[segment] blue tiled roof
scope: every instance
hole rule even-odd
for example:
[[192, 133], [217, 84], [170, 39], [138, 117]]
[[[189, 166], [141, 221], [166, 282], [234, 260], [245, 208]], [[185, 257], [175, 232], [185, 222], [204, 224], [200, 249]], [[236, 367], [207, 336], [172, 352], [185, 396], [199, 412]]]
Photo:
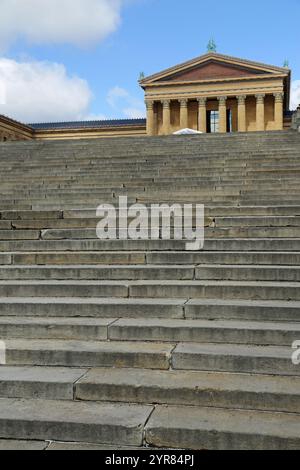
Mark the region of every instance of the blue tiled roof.
[[31, 127], [36, 130], [64, 129], [69, 129], [92, 128], [99, 128], [114, 127], [127, 126], [146, 125], [146, 119], [116, 119], [112, 120], [108, 120], [86, 121], [80, 121], [62, 122], [40, 123], [31, 123], [27, 125]]

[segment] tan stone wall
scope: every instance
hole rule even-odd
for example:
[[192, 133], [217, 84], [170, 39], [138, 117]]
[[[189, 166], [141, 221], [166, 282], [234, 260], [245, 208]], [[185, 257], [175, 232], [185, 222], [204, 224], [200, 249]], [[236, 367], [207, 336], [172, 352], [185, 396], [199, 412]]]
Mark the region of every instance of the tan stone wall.
[[5, 117], [0, 116], [0, 142], [11, 141], [33, 140], [33, 132], [28, 128], [20, 123], [18, 123]]
[[130, 128], [117, 128], [95, 129], [85, 129], [65, 130], [67, 129], [59, 130], [39, 130], [34, 133], [34, 138], [37, 140], [68, 140], [91, 139], [101, 138], [116, 137], [129, 137], [133, 136], [135, 137], [148, 135], [146, 133], [146, 126], [137, 126]]

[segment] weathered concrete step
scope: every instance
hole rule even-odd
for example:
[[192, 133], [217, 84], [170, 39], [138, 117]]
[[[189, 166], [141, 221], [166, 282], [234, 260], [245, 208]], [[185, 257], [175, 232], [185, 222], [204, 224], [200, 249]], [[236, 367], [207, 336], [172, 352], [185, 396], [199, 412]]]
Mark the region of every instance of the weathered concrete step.
[[37, 240], [40, 238], [41, 232], [37, 230], [13, 230], [9, 229], [11, 230], [0, 230], [0, 240]]
[[[300, 320], [298, 323], [284, 322], [263, 322], [228, 320], [194, 320], [157, 319], [153, 318], [149, 319], [122, 319], [122, 318], [108, 325], [108, 335], [110, 340], [127, 341], [157, 341], [180, 342], [213, 343], [230, 343], [239, 344], [270, 345], [289, 346], [300, 338]], [[0, 322], [0, 332], [1, 330], [1, 320]]]
[[48, 252], [36, 251], [38, 252], [0, 253], [0, 264], [17, 266], [22, 265], [32, 266], [49, 265], [65, 266], [74, 265], [141, 265], [145, 264], [156, 265], [176, 265], [219, 264], [226, 265], [230, 264], [241, 265], [287, 265], [291, 266], [300, 264], [300, 252], [244, 252], [232, 251], [219, 252], [199, 251], [195, 252], [185, 251], [119, 251], [102, 251], [80, 252]]
[[[59, 265], [73, 265], [77, 264], [88, 265], [141, 265], [146, 263], [146, 252], [122, 251], [109, 251], [77, 252], [47, 252], [39, 251], [37, 252], [27, 252], [0, 254], [0, 259], [4, 260], [2, 264], [25, 265]], [[297, 259], [297, 254], [294, 259]]]
[[12, 260], [12, 258], [11, 254], [0, 253], [0, 265], [7, 265], [11, 264]]
[[49, 446], [49, 442], [45, 441], [31, 440], [25, 440], [4, 439], [0, 439], [0, 450], [3, 451], [16, 451], [14, 450], [23, 451], [41, 451], [46, 450]]
[[24, 439], [92, 442], [107, 444], [142, 446], [144, 426], [154, 407], [141, 405], [109, 404], [103, 404], [69, 401], [24, 399], [0, 399], [0, 438]]
[[[58, 251], [118, 251], [185, 251], [186, 247], [186, 240], [91, 240], [35, 240], [13, 241], [0, 241], [0, 252], [34, 252], [49, 251], [53, 252]], [[300, 252], [300, 238], [236, 238], [228, 239], [224, 238], [216, 239], [206, 239], [204, 247], [205, 251], [252, 251], [256, 252], [267, 251], [273, 252], [296, 251]]]
[[255, 374], [244, 374], [213, 372], [175, 370], [163, 371], [140, 369], [128, 369], [96, 368], [90, 370], [75, 383], [75, 398], [80, 400], [93, 401], [102, 401], [167, 404], [172, 405], [186, 405], [242, 409], [284, 411], [294, 413], [300, 413], [300, 398], [299, 393], [300, 377], [285, 377]]
[[261, 321], [298, 322], [300, 319], [300, 302], [295, 301], [263, 300], [246, 300], [224, 299], [220, 298], [204, 299], [190, 299], [185, 305], [184, 309], [185, 318], [190, 319], [225, 320], [246, 320]]
[[54, 400], [73, 400], [74, 396], [74, 385], [79, 379], [85, 375], [88, 369], [82, 369], [67, 367], [18, 367], [2, 366], [0, 369], [0, 398], [30, 398]]
[[103, 265], [99, 266], [91, 265], [80, 265], [76, 265], [53, 267], [55, 266], [29, 266], [24, 265], [19, 267], [11, 266], [0, 267], [0, 279], [5, 280], [91, 280], [130, 280], [153, 279], [158, 279], [165, 280], [169, 279], [178, 280], [191, 280], [195, 278], [195, 267], [187, 265], [158, 265]]
[[277, 217], [264, 215], [259, 217], [255, 216], [227, 217], [218, 217], [214, 218], [216, 227], [273, 227], [300, 227], [300, 216], [279, 216]]
[[[300, 236], [300, 227], [257, 227], [245, 228], [237, 227], [227, 228], [223, 227], [219, 228], [205, 228], [205, 237], [209, 239], [212, 238], [288, 238], [296, 238]], [[84, 229], [56, 230], [48, 229], [41, 232], [40, 238], [44, 240], [80, 240], [97, 239], [96, 227], [91, 229]], [[31, 239], [39, 238], [40, 232], [36, 232], [36, 236], [26, 235], [27, 230], [4, 231], [0, 231], [0, 237], [3, 232], [2, 239], [14, 239], [13, 235], [8, 238], [7, 233], [13, 234], [17, 234], [21, 233], [20, 237]], [[158, 227], [160, 235], [162, 230], [162, 229]], [[119, 234], [117, 230], [117, 236], [119, 239]], [[34, 230], [31, 234], [35, 234]], [[150, 227], [149, 229], [149, 236], [150, 234]]]
[[175, 345], [164, 343], [136, 342], [83, 341], [55, 340], [34, 340], [13, 339], [9, 340], [5, 340], [6, 348], [6, 365], [28, 365], [82, 367], [131, 367], [157, 369], [168, 369], [170, 365], [170, 357]]
[[258, 373], [276, 375], [289, 375], [300, 376], [300, 369], [299, 365], [294, 365], [292, 361], [292, 355], [293, 351], [292, 346], [260, 346], [233, 344], [201, 343], [179, 343], [173, 352], [172, 357], [172, 368], [177, 369], [206, 370], [244, 373]]
[[63, 211], [37, 211], [27, 210], [17, 211], [13, 210], [9, 211], [5, 211], [1, 210], [0, 214], [2, 220], [15, 220], [13, 221], [22, 220], [47, 220], [54, 219], [52, 220], [62, 219], [63, 215]]
[[92, 297], [128, 297], [128, 281], [57, 281], [53, 280], [41, 281], [0, 281], [0, 297], [48, 297], [70, 297], [76, 294], [77, 297], [83, 297], [87, 298]]
[[[250, 217], [259, 216], [278, 216], [276, 217], [285, 216], [300, 216], [300, 206], [292, 205], [276, 205], [272, 204], [268, 206], [254, 205], [256, 206], [226, 206], [210, 204], [205, 207], [205, 215], [208, 217], [231, 217], [252, 216]], [[96, 210], [96, 206], [88, 209], [75, 210], [63, 210], [63, 219], [86, 218], [88, 217], [95, 218]], [[5, 217], [7, 218], [12, 219], [12, 217]]]
[[[129, 288], [129, 297], [150, 297], [154, 298], [161, 297], [174, 298], [178, 297], [183, 298], [199, 298], [203, 299], [208, 298], [260, 300], [300, 300], [300, 284], [296, 282], [254, 281], [212, 281], [208, 280], [202, 281], [144, 281], [128, 282]], [[35, 289], [38, 293], [39, 286]], [[1, 282], [0, 284], [0, 293], [1, 291]]]
[[89, 298], [110, 297], [153, 298], [203, 298], [210, 298], [260, 300], [300, 300], [299, 282], [251, 281], [214, 281], [210, 280], [198, 281], [191, 280], [185, 281], [162, 280], [158, 281], [151, 280], [133, 281], [96, 281], [38, 280], [20, 280], [18, 281], [0, 281], [0, 297], [76, 297]]
[[81, 298], [77, 297], [67, 298], [55, 298], [51, 297], [43, 298], [2, 297], [0, 300], [0, 316], [6, 316], [53, 317], [66, 317], [114, 318], [147, 318], [151, 317], [160, 318], [184, 318], [184, 305], [187, 299], [139, 299], [117, 298]]
[[116, 320], [116, 318], [107, 319], [89, 318], [42, 317], [16, 316], [4, 316], [0, 315], [0, 338], [4, 340], [13, 338], [28, 339], [55, 339], [78, 340], [86, 341], [108, 340], [108, 326]]
[[[41, 230], [50, 229], [59, 230], [82, 229], [95, 229], [99, 221], [99, 218], [91, 217], [82, 218], [76, 217], [78, 218], [58, 219], [60, 218], [52, 219], [20, 220], [0, 220], [0, 230], [7, 230], [12, 228], [18, 230]], [[207, 217], [205, 219], [205, 226], [214, 226], [217, 228], [240, 227], [246, 228], [247, 227], [255, 228], [260, 227], [276, 228], [281, 227], [300, 227], [300, 216], [277, 216], [279, 217], [261, 215], [260, 217]], [[174, 224], [173, 218], [170, 224]], [[128, 217], [128, 221], [132, 220]], [[149, 218], [144, 220], [149, 220]]]
[[173, 447], [200, 450], [206, 449], [211, 450], [295, 450], [300, 447], [300, 414], [281, 413], [247, 410], [226, 410], [221, 408], [158, 406], [154, 411], [146, 426], [146, 443], [155, 446]]
[[196, 267], [195, 279], [226, 280], [234, 280], [243, 281], [252, 280], [259, 281], [257, 280], [268, 281], [300, 281], [300, 266], [267, 266], [245, 265], [231, 265], [204, 265]]
[[[158, 264], [162, 264], [166, 265], [170, 264], [174, 264], [178, 265], [183, 264], [190, 264], [213, 265], [217, 264], [222, 265], [262, 265], [270, 265], [274, 266], [279, 265], [286, 265], [290, 266], [295, 265], [300, 265], [300, 253], [294, 252], [249, 252], [227, 251], [223, 252], [217, 251], [213, 252], [205, 251], [191, 252], [187, 251], [181, 252], [177, 251], [171, 252], [165, 251], [167, 252], [145, 252], [146, 262], [153, 265]], [[80, 260], [81, 252], [78, 256], [78, 261]]]

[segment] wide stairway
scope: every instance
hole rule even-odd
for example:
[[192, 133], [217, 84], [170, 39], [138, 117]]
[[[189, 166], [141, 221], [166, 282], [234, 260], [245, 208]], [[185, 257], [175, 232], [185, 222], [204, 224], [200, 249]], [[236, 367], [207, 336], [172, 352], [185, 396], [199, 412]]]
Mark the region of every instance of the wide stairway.
[[[113, 449], [146, 447], [193, 449], [300, 449], [300, 365], [292, 362], [292, 343], [300, 339], [300, 134], [290, 131], [267, 133], [89, 140], [83, 141], [0, 143], [0, 339], [6, 344], [6, 365], [0, 367], [0, 448], [66, 449], [95, 448]], [[127, 195], [129, 203], [205, 203], [205, 245], [202, 251], [185, 251], [185, 240], [99, 240], [96, 235], [96, 207], [103, 203], [117, 204], [120, 195]]]

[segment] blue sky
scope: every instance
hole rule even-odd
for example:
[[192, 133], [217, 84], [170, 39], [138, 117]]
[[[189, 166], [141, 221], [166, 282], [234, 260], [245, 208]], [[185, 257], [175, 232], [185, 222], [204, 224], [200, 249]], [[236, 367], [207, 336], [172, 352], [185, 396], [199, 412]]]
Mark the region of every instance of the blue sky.
[[141, 70], [147, 75], [205, 53], [209, 37], [215, 38], [218, 52], [281, 66], [285, 59], [289, 60], [294, 82], [293, 101], [300, 100], [300, 72], [299, 37], [300, 1], [254, 0], [248, 3], [234, 0], [208, 2], [199, 0], [101, 0], [20, 0], [0, 0], [0, 77], [6, 88], [6, 105], [0, 105], [0, 112], [24, 121], [35, 121], [77, 119], [137, 117], [144, 114], [143, 92], [139, 88], [137, 81]]

